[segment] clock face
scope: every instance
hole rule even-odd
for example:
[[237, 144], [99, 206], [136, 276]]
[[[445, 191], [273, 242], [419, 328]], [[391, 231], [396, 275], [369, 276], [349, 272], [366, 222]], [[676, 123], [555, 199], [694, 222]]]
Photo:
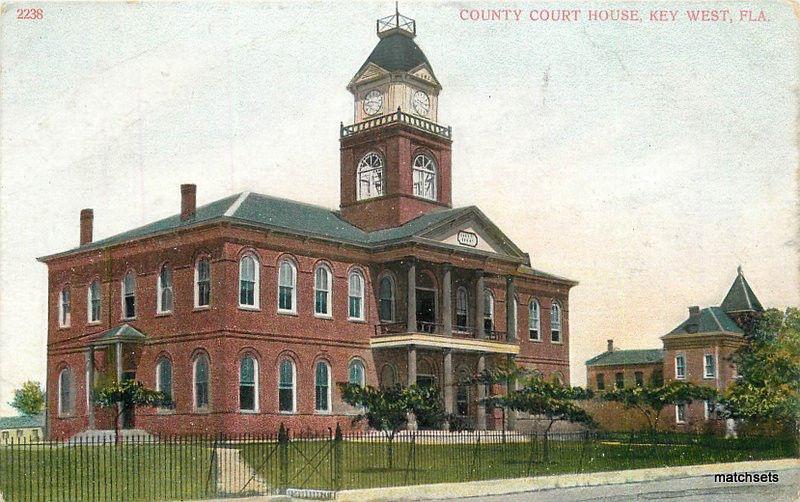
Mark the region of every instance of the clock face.
[[430, 111], [430, 100], [428, 96], [425, 92], [421, 91], [416, 91], [412, 98], [412, 106], [415, 112], [420, 115], [427, 116]]
[[379, 112], [382, 106], [383, 102], [383, 95], [380, 91], [376, 90], [370, 90], [365, 96], [363, 102], [363, 108], [364, 112], [368, 115], [374, 115]]

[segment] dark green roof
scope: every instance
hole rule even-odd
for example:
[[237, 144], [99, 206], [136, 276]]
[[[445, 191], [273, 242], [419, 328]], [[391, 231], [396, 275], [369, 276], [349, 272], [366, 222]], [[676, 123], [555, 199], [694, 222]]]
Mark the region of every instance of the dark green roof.
[[743, 274], [740, 266], [737, 272], [737, 276], [731, 286], [720, 307], [726, 312], [760, 312], [764, 310], [762, 305], [753, 292]]
[[610, 352], [606, 352], [592, 358], [586, 362], [586, 366], [606, 366], [629, 365], [636, 365], [662, 362], [664, 353], [662, 349], [642, 349], [640, 350], [615, 350]]
[[399, 31], [382, 38], [373, 50], [365, 62], [359, 70], [359, 72], [369, 63], [373, 63], [388, 71], [408, 71], [417, 67], [422, 64], [426, 64], [432, 72], [431, 66], [423, 52], [410, 36]]
[[695, 318], [689, 317], [667, 335], [676, 335], [706, 333], [724, 332], [742, 334], [743, 332], [739, 327], [725, 312], [721, 307], [709, 307], [700, 310], [698, 315]]
[[118, 341], [144, 341], [147, 337], [140, 331], [126, 323], [113, 327], [101, 333], [95, 337], [94, 342], [95, 344], [102, 345], [112, 343]]
[[22, 415], [23, 416], [5, 417], [0, 417], [0, 429], [11, 429], [34, 428], [42, 428], [44, 425], [44, 415], [32, 415], [28, 416]]

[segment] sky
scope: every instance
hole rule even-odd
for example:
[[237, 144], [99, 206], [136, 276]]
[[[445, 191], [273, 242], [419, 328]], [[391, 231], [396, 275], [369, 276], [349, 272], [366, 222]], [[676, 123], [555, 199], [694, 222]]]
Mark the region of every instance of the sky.
[[[796, 15], [788, 2], [752, 3], [768, 20], [739, 23], [738, 11], [749, 4], [716, 2], [583, 3], [401, 2], [399, 10], [417, 21], [417, 40], [443, 86], [439, 104], [439, 122], [453, 127], [453, 206], [477, 205], [520, 247], [530, 253], [533, 267], [580, 281], [570, 294], [571, 378], [577, 384], [585, 383], [585, 360], [605, 350], [608, 337], [620, 348], [660, 348], [660, 337], [686, 318], [688, 305], [719, 305], [740, 266], [764, 306], [799, 305], [797, 247], [798, 87], [800, 40]], [[274, 3], [119, 3], [35, 3], [44, 12], [41, 20], [16, 20], [21, 3], [4, 4], [0, 41], [0, 416], [13, 413], [7, 403], [24, 380], [44, 380], [45, 364], [47, 272], [34, 258], [77, 246], [80, 208], [94, 207], [96, 240], [178, 212], [180, 183], [197, 183], [199, 205], [245, 189], [335, 208], [339, 199], [338, 123], [353, 121], [352, 97], [344, 88], [377, 42], [374, 19], [394, 13], [394, 2]], [[642, 22], [589, 22], [588, 9], [639, 9]], [[579, 22], [530, 21], [530, 10], [582, 8]], [[689, 22], [685, 9], [732, 8], [735, 22]], [[521, 9], [521, 21], [465, 21], [471, 10]], [[678, 10], [676, 22], [651, 22], [647, 18], [652, 9]]]

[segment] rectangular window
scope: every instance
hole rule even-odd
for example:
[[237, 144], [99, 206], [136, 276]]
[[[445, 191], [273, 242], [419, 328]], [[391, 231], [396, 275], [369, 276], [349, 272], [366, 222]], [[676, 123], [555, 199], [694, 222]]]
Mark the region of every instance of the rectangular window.
[[636, 386], [642, 387], [644, 384], [643, 372], [637, 370], [634, 374], [635, 378], [635, 382]]
[[285, 311], [292, 311], [293, 309], [292, 298], [293, 288], [290, 286], [279, 286], [279, 309]]
[[605, 390], [604, 374], [601, 373], [596, 375], [596, 386], [598, 390]]
[[714, 378], [716, 375], [716, 371], [715, 356], [707, 353], [704, 357], [704, 378]]
[[704, 416], [705, 420], [712, 420], [716, 418], [716, 403], [710, 400], [706, 400], [704, 403]]
[[315, 293], [315, 313], [321, 315], [328, 315], [328, 295], [327, 291], [323, 291], [317, 290]]
[[354, 319], [362, 319], [362, 311], [361, 296], [349, 296], [349, 318]]
[[244, 411], [255, 411], [255, 383], [252, 378], [248, 381], [242, 381], [240, 384], [239, 394], [240, 404], [240, 409]]
[[685, 359], [683, 355], [677, 355], [675, 358], [675, 374], [677, 379], [684, 379], [686, 376], [686, 370]]
[[255, 283], [250, 281], [242, 280], [240, 283], [240, 305], [251, 306], [255, 306], [254, 297], [255, 299], [254, 291], [255, 287]]
[[676, 423], [681, 424], [685, 423], [686, 421], [686, 405], [684, 404], [680, 404], [676, 405]]
[[621, 389], [624, 388], [624, 375], [622, 372], [619, 372], [615, 373], [615, 385], [617, 389]]
[[198, 262], [197, 269], [197, 307], [210, 306], [210, 265], [208, 259], [202, 259]]
[[100, 311], [101, 307], [99, 295], [91, 298], [91, 302], [90, 311], [91, 313], [90, 318], [90, 322], [96, 322], [100, 321]]

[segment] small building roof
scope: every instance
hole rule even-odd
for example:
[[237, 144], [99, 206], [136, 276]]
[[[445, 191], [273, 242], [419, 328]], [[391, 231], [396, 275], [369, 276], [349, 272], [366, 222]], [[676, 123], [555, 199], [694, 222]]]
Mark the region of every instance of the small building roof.
[[635, 349], [633, 350], [614, 350], [609, 352], [605, 352], [586, 361], [586, 366], [609, 366], [632, 365], [637, 365], [659, 363], [663, 361], [664, 353], [663, 349]]
[[144, 342], [148, 337], [129, 324], [125, 323], [121, 325], [113, 327], [97, 335], [92, 343], [95, 345], [106, 345], [120, 341], [129, 342]]
[[696, 317], [692, 315], [671, 331], [665, 336], [676, 335], [692, 335], [706, 333], [728, 333], [743, 334], [743, 330], [731, 319], [721, 307], [708, 307], [700, 310]]
[[44, 425], [44, 415], [19, 415], [21, 416], [5, 417], [0, 417], [0, 429], [11, 429], [34, 428], [42, 428]]
[[734, 281], [720, 306], [726, 312], [732, 313], [735, 312], [760, 312], [764, 310], [763, 307], [749, 285], [743, 274], [741, 265], [737, 270], [737, 275]]

